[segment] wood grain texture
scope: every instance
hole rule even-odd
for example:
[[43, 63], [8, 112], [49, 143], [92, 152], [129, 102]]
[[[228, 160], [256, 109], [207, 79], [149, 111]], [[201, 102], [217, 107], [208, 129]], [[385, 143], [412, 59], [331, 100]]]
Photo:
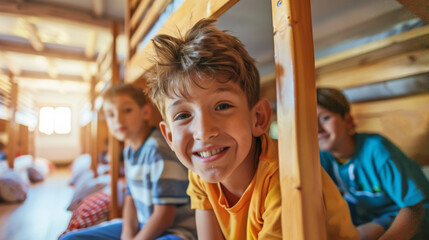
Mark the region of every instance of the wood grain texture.
[[331, 87], [342, 89], [380, 82], [407, 77], [427, 72], [429, 72], [429, 49], [427, 50], [422, 50], [410, 52], [387, 58], [373, 63], [342, 69], [335, 71], [317, 74], [316, 80], [318, 86]]
[[17, 146], [17, 138], [18, 138], [17, 134], [18, 126], [16, 122], [16, 119], [15, 114], [17, 110], [18, 94], [18, 85], [17, 83], [13, 81], [13, 76], [10, 77], [11, 81], [11, 99], [10, 114], [8, 134], [8, 145], [7, 143], [8, 151], [7, 149], [8, 154], [7, 159], [9, 168], [13, 169], [14, 165], [14, 159], [16, 154]]
[[357, 131], [370, 132], [374, 132], [382, 134], [394, 143], [409, 157], [421, 165], [429, 165], [429, 93], [392, 99], [370, 102], [352, 104], [351, 111], [357, 127]]
[[423, 27], [417, 28], [395, 35], [388, 37], [362, 45], [320, 58], [316, 59], [315, 65], [318, 72], [325, 71], [326, 72], [352, 66], [355, 66], [367, 62], [371, 62], [405, 52], [428, 48], [429, 46], [429, 26], [425, 26]]
[[429, 1], [427, 0], [398, 0], [396, 1], [400, 3], [410, 11], [423, 20], [428, 23], [429, 23]]
[[310, 0], [291, 0], [287, 1], [277, 0], [272, 0], [273, 22], [275, 54], [277, 93], [277, 109], [279, 144], [280, 177], [282, 196], [282, 223], [283, 239], [305, 240], [325, 240], [326, 236], [321, 180], [321, 168], [318, 156], [316, 101], [314, 58], [310, 4]]
[[[199, 20], [203, 18], [217, 18], [224, 12], [235, 4], [239, 0], [201, 0], [197, 1], [193, 0], [185, 0], [180, 7], [169, 18], [157, 33], [158, 34], [168, 34], [177, 35], [179, 30], [183, 34], [195, 24]], [[125, 82], [133, 82], [142, 76], [145, 72], [151, 68], [150, 58], [153, 54], [152, 43], [150, 42], [139, 51], [135, 53], [133, 57], [129, 60], [125, 72]]]

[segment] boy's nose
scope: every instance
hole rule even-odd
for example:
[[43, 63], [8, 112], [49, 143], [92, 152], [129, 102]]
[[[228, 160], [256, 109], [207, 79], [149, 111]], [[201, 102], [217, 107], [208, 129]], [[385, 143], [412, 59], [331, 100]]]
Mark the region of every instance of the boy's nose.
[[318, 121], [318, 133], [320, 133], [324, 131], [322, 124], [321, 125], [320, 121]]
[[116, 115], [115, 121], [118, 123], [122, 124], [124, 120], [123, 114], [120, 114], [120, 113]]
[[194, 138], [196, 140], [207, 140], [218, 135], [219, 131], [215, 120], [207, 116], [200, 116], [194, 120], [193, 128]]

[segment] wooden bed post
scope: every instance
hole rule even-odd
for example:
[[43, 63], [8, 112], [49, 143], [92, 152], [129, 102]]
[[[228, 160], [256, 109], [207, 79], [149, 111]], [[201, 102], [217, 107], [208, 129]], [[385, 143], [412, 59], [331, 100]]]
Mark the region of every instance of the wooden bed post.
[[[118, 202], [118, 183], [120, 167], [119, 160], [120, 148], [118, 140], [109, 133], [108, 142], [109, 140], [108, 152], [110, 159], [109, 163], [110, 165], [111, 182], [110, 186], [111, 188], [110, 211], [110, 219], [121, 217], [121, 213]], [[111, 27], [112, 37], [112, 42], [111, 61], [111, 65], [112, 75], [110, 84], [112, 86], [120, 83], [119, 72], [119, 65], [117, 57], [116, 45], [119, 28], [117, 23], [112, 23]]]
[[14, 76], [10, 73], [9, 77], [11, 85], [11, 95], [10, 112], [10, 116], [8, 134], [8, 147], [7, 145], [8, 150], [7, 159], [9, 168], [13, 169], [14, 167], [14, 161], [16, 153], [17, 135], [17, 128], [19, 127], [17, 123], [16, 124], [16, 119], [15, 114], [17, 109], [18, 93], [18, 85], [14, 79]]
[[306, 240], [323, 240], [327, 238], [324, 218], [323, 201], [321, 186], [321, 167], [319, 162], [317, 132], [316, 96], [315, 83], [314, 52], [313, 45], [310, 0], [272, 0], [273, 24], [273, 29], [275, 52], [278, 123], [279, 145], [280, 176], [282, 196], [282, 223], [283, 239]]
[[89, 151], [91, 158], [91, 170], [92, 170], [94, 174], [94, 178], [98, 176], [97, 167], [98, 169], [98, 115], [97, 110], [95, 106], [96, 93], [95, 92], [96, 81], [96, 77], [92, 75], [91, 80], [90, 94], [91, 108], [91, 115], [90, 130]]

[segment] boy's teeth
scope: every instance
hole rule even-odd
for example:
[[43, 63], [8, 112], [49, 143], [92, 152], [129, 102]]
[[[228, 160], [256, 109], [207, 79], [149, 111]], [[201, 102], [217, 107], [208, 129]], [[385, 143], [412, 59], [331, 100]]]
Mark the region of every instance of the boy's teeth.
[[223, 151], [224, 148], [218, 148], [220, 149], [210, 150], [212, 151], [198, 152], [198, 153], [201, 157], [205, 157], [203, 158], [209, 157], [218, 153], [222, 151]]

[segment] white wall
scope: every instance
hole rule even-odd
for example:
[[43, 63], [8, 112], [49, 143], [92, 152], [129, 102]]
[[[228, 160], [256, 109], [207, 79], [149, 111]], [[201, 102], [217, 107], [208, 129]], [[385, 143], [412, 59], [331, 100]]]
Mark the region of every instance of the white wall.
[[49, 92], [37, 93], [35, 97], [36, 104], [39, 108], [45, 106], [67, 106], [71, 108], [72, 122], [71, 133], [66, 135], [46, 135], [40, 132], [36, 128], [35, 141], [35, 153], [36, 157], [42, 157], [57, 163], [62, 164], [67, 163], [79, 156], [81, 152], [80, 141], [79, 111], [82, 103], [87, 95], [87, 91], [82, 91], [82, 93], [71, 93]]

